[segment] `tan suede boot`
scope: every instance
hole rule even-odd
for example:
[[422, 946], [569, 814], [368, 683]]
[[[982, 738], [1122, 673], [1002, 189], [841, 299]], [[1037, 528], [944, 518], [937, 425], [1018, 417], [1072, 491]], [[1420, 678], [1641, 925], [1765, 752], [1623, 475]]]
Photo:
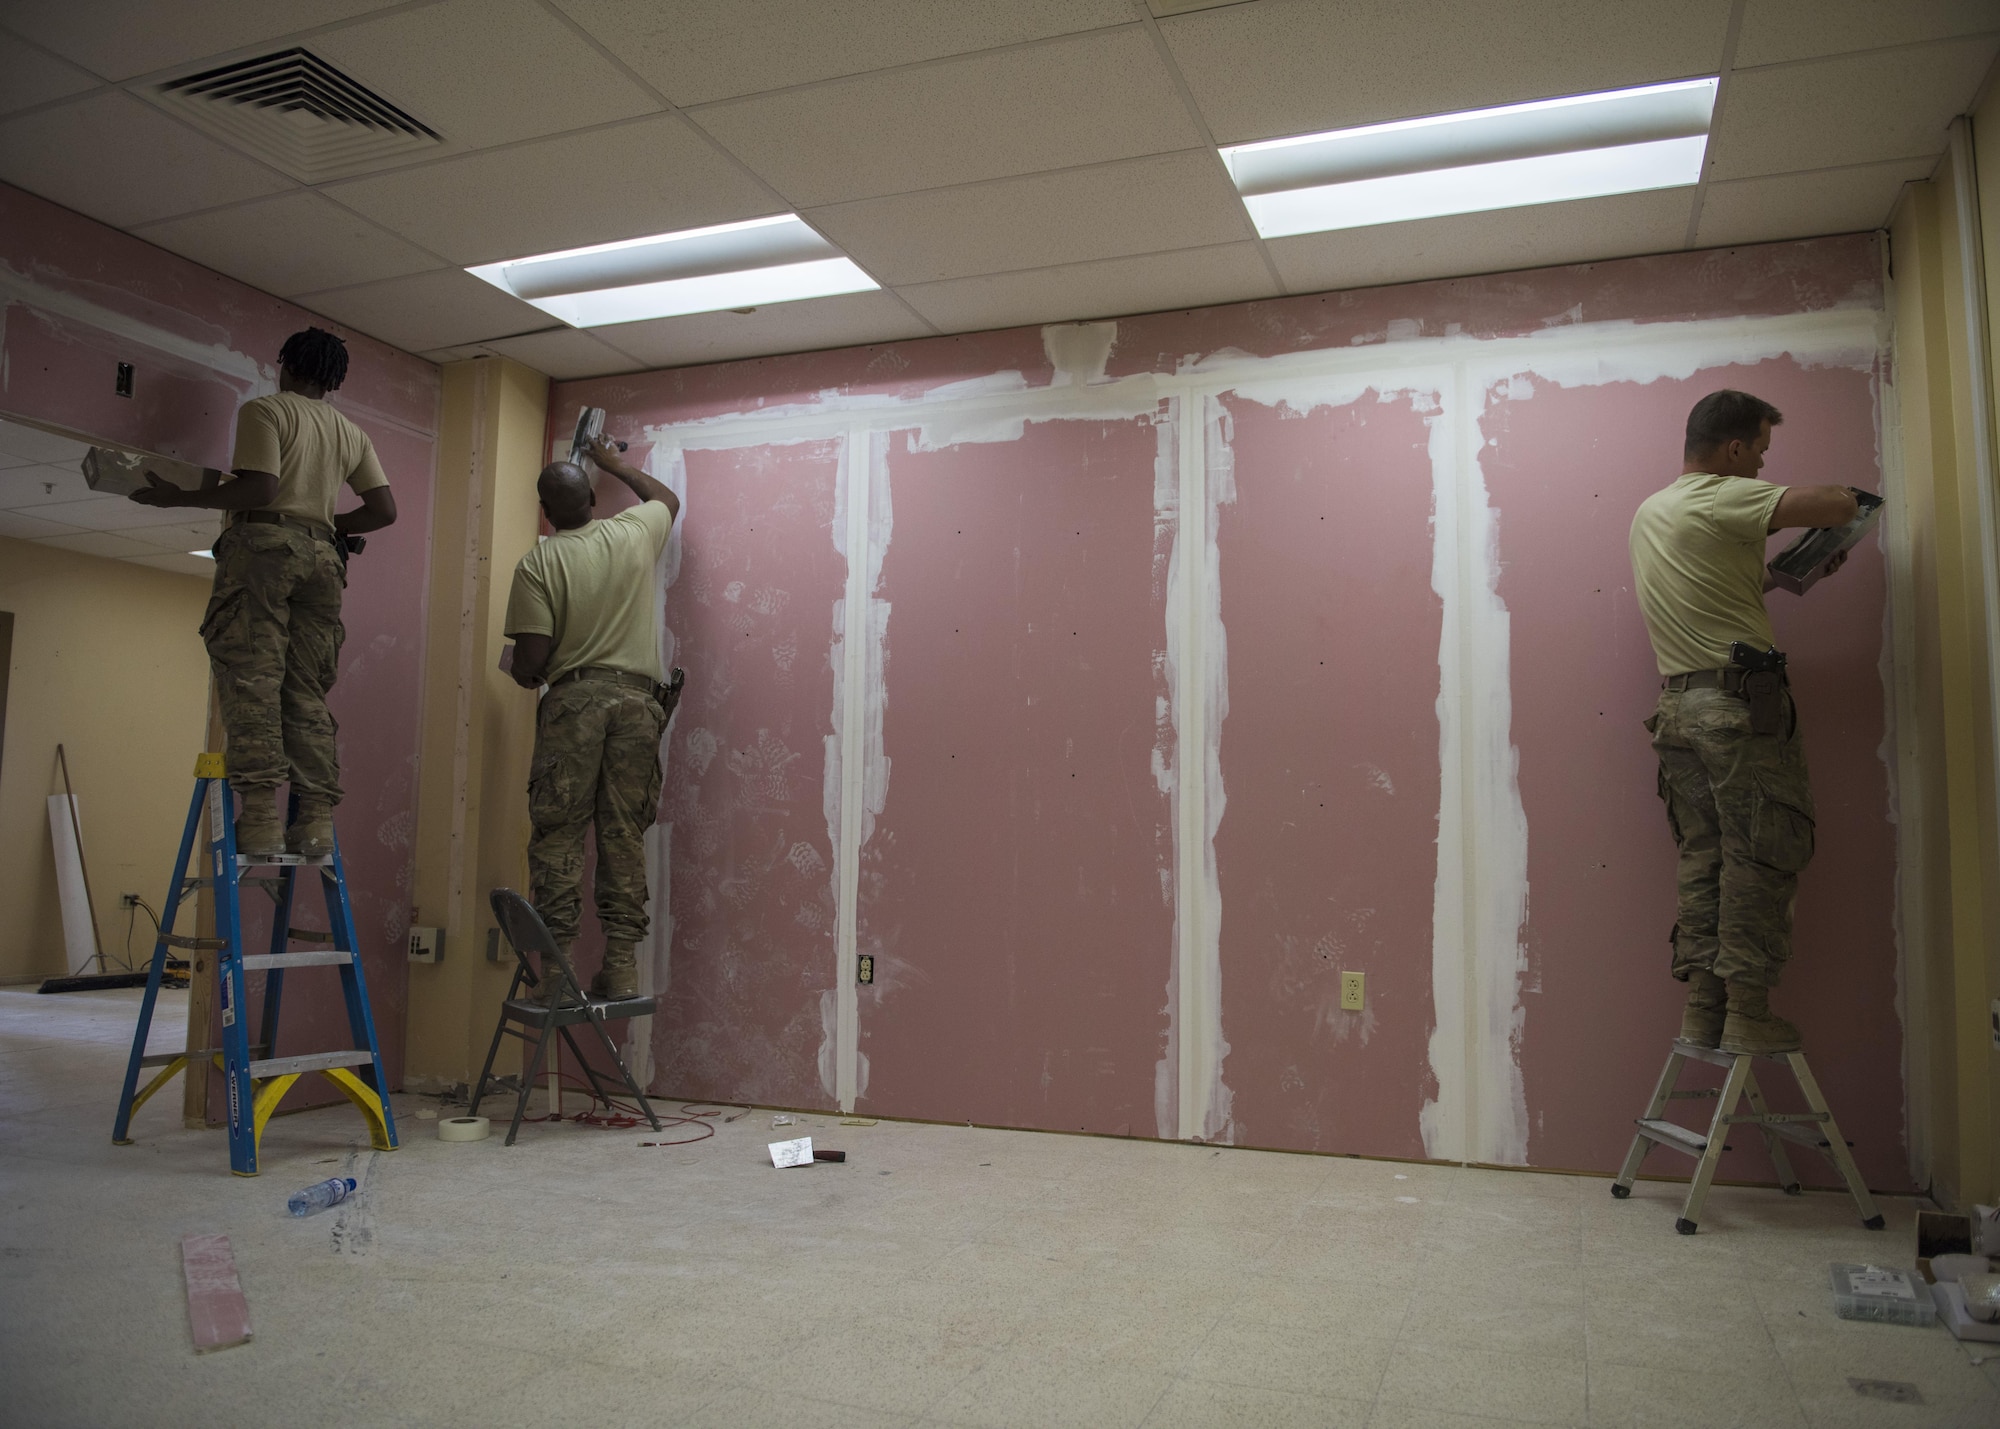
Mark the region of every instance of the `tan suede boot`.
[[[541, 978], [529, 994], [529, 999], [545, 1007], [551, 1008], [566, 1005], [575, 1005], [575, 996], [570, 994], [556, 971], [552, 960], [544, 960]], [[561, 945], [564, 961], [568, 960], [573, 945], [565, 943]]]
[[1733, 1054], [1769, 1055], [1799, 1050], [1802, 1045], [1800, 1034], [1794, 1025], [1772, 1013], [1768, 1006], [1768, 988], [1746, 984], [1738, 979], [1727, 983], [1727, 1014], [1719, 1044], [1722, 1051]]
[[591, 994], [601, 1000], [616, 1000], [637, 997], [638, 991], [635, 946], [628, 942], [609, 942], [607, 946], [600, 972], [592, 979]]
[[1717, 1047], [1725, 1025], [1727, 993], [1727, 984], [1707, 969], [1695, 969], [1690, 972], [1688, 995], [1678, 1040], [1703, 1048]]
[[275, 809], [275, 792], [271, 787], [237, 786], [242, 801], [235, 832], [237, 853], [254, 857], [266, 857], [285, 852], [286, 845], [284, 829]]
[[322, 798], [300, 797], [296, 819], [285, 834], [285, 847], [289, 853], [311, 858], [329, 857], [334, 851], [334, 831], [331, 805]]

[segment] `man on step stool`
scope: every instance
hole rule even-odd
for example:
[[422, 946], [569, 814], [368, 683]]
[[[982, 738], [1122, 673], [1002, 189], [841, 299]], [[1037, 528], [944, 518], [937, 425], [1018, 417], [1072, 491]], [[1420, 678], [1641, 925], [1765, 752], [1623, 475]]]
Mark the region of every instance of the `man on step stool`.
[[1797, 877], [1814, 852], [1813, 805], [1797, 715], [1762, 597], [1772, 586], [1765, 564], [1766, 536], [1782, 528], [1839, 526], [1855, 518], [1858, 501], [1845, 486], [1784, 487], [1757, 479], [1781, 412], [1751, 394], [1725, 389], [1702, 398], [1687, 417], [1683, 475], [1640, 505], [1629, 534], [1636, 589], [1663, 682], [1658, 707], [1646, 723], [1659, 759], [1658, 787], [1678, 849], [1678, 901], [1671, 974], [1690, 985], [1680, 1038], [1735, 1054], [1786, 1052], [1801, 1046], [1798, 1029], [1769, 1010], [1768, 995], [1789, 956]]
[[[603, 965], [590, 991], [600, 998], [637, 996], [636, 944], [649, 931], [643, 836], [656, 817], [662, 779], [659, 750], [675, 697], [660, 681], [659, 595], [654, 570], [679, 510], [678, 498], [663, 484], [619, 458], [615, 445], [599, 437], [591, 446], [591, 460], [639, 496], [639, 504], [606, 519], [593, 519], [594, 493], [590, 476], [568, 461], [550, 463], [539, 475], [536, 492], [553, 532], [516, 566], [504, 630], [515, 643], [510, 676], [525, 689], [549, 686], [539, 706], [529, 786], [532, 833], [528, 851], [532, 903], [566, 956], [579, 931], [585, 830], [596, 828], [595, 903], [607, 942]], [[537, 993], [552, 1004], [555, 982], [545, 977]]]
[[[387, 527], [397, 519], [394, 499], [369, 437], [324, 400], [345, 378], [349, 358], [342, 338], [316, 327], [291, 335], [279, 351], [279, 393], [251, 400], [238, 414], [231, 480], [187, 492], [153, 475], [130, 499], [148, 505], [224, 511], [226, 526], [213, 545], [216, 578], [201, 630], [211, 661], [227, 746], [226, 771], [242, 803], [236, 826], [236, 849], [255, 858], [287, 852], [321, 859], [334, 851], [332, 811], [341, 798], [335, 721], [326, 706], [344, 636], [341, 614], [349, 537]], [[288, 779], [298, 800], [297, 817], [288, 830], [275, 809], [275, 788]], [[343, 484], [360, 496], [360, 506], [336, 515], [334, 504]]]

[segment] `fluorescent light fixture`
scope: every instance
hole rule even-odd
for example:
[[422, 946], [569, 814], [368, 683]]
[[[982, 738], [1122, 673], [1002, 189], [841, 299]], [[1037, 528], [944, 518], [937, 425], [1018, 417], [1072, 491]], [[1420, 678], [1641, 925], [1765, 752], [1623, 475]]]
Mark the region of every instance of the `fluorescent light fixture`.
[[1706, 78], [1260, 142], [1220, 150], [1261, 237], [1268, 238], [1690, 185], [1700, 180], [1717, 80]]
[[593, 246], [469, 268], [468, 272], [574, 327], [583, 328], [873, 290], [880, 286], [796, 215], [779, 215], [750, 221]]

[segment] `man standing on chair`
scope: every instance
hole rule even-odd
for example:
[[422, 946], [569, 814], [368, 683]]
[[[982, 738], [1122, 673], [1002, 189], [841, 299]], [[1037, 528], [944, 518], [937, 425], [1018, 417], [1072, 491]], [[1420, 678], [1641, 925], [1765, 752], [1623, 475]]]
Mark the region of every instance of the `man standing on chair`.
[[[148, 506], [221, 510], [227, 523], [214, 544], [215, 582], [201, 630], [211, 661], [226, 741], [226, 771], [242, 802], [235, 833], [238, 852], [258, 857], [287, 852], [319, 859], [334, 851], [332, 810], [341, 800], [335, 721], [326, 706], [344, 636], [340, 607], [346, 580], [347, 538], [390, 526], [397, 508], [368, 435], [324, 400], [345, 378], [349, 358], [342, 338], [316, 327], [291, 335], [279, 351], [279, 393], [250, 400], [238, 414], [231, 480], [187, 492], [154, 476], [130, 499]], [[299, 803], [289, 830], [276, 812], [275, 789], [288, 779]], [[337, 515], [333, 507], [343, 485], [360, 496], [360, 506]]]
[[1813, 809], [1799, 722], [1762, 597], [1772, 586], [1765, 567], [1766, 537], [1781, 528], [1839, 526], [1855, 518], [1858, 501], [1846, 486], [1785, 487], [1757, 478], [1781, 412], [1755, 395], [1724, 389], [1700, 399], [1687, 419], [1683, 475], [1640, 505], [1629, 535], [1635, 587], [1663, 682], [1656, 711], [1646, 722], [1659, 760], [1658, 787], [1678, 850], [1678, 901], [1671, 974], [1690, 985], [1681, 1033], [1683, 1041], [1732, 1053], [1777, 1053], [1800, 1048], [1799, 1030], [1770, 1011], [1767, 998], [1789, 956], [1797, 878], [1814, 851]]
[[[553, 532], [518, 563], [506, 613], [505, 632], [515, 643], [510, 675], [525, 689], [549, 686], [539, 706], [529, 784], [532, 833], [528, 853], [532, 903], [566, 954], [580, 931], [585, 830], [594, 823], [596, 832], [595, 902], [607, 942], [603, 965], [590, 990], [602, 999], [637, 996], [636, 945], [649, 931], [643, 837], [656, 818], [662, 778], [658, 747], [671, 713], [671, 695], [661, 683], [659, 604], [654, 571], [678, 512], [679, 500], [665, 485], [621, 459], [613, 444], [599, 437], [591, 446], [591, 460], [638, 495], [640, 503], [606, 519], [595, 519], [592, 478], [572, 462], [553, 462], [538, 475], [537, 496]], [[553, 996], [551, 979], [543, 979], [544, 1001]]]

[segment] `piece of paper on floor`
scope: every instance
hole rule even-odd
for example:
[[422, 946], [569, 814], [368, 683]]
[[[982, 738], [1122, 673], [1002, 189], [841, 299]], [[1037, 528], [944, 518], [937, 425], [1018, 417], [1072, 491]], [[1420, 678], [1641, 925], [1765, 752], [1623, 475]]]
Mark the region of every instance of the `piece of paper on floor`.
[[252, 1336], [247, 1304], [240, 1285], [227, 1235], [196, 1235], [183, 1238], [182, 1245], [190, 1324], [197, 1353], [248, 1343]]
[[809, 1165], [813, 1163], [812, 1138], [806, 1137], [794, 1140], [772, 1143], [768, 1145], [774, 1167], [782, 1168]]

